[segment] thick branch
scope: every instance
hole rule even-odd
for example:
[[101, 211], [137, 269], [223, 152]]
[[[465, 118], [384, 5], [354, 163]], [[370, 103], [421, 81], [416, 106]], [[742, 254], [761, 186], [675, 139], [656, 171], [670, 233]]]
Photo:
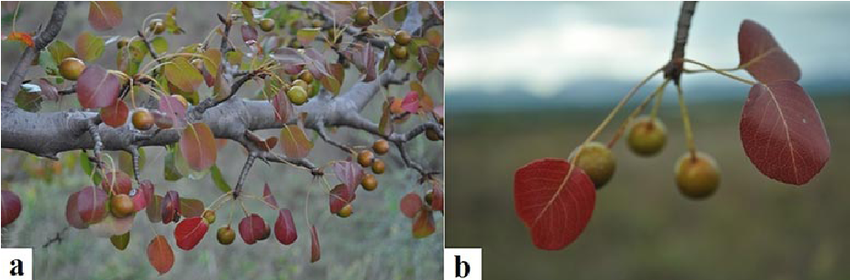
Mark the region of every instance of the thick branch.
[[674, 84], [678, 85], [683, 71], [683, 61], [685, 54], [685, 47], [687, 43], [692, 18], [695, 12], [697, 2], [693, 1], [684, 1], [681, 7], [679, 18], [677, 24], [677, 29], [674, 41], [674, 46], [670, 62], [665, 66], [664, 73], [664, 78], [673, 80]]

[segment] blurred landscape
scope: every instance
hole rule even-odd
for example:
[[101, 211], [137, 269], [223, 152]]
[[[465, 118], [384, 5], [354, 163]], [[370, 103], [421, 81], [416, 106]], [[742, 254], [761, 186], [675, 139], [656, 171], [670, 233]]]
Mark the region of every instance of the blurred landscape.
[[[747, 92], [746, 87], [734, 89], [738, 97], [709, 101], [688, 102], [698, 149], [715, 156], [721, 171], [721, 184], [714, 196], [704, 201], [691, 201], [679, 194], [673, 179], [673, 164], [686, 150], [679, 109], [669, 88], [659, 115], [668, 128], [668, 143], [661, 155], [650, 158], [638, 158], [620, 141], [613, 149], [617, 162], [617, 170], [611, 182], [598, 192], [593, 217], [581, 236], [564, 250], [551, 252], [537, 249], [531, 242], [529, 231], [515, 214], [513, 196], [513, 175], [516, 169], [538, 158], [549, 157], [565, 158], [604, 118], [616, 102], [539, 103], [535, 106], [516, 106], [505, 96], [448, 91], [447, 156], [448, 191], [446, 247], [483, 247], [484, 279], [847, 279], [850, 275], [850, 225], [847, 221], [850, 211], [847, 167], [850, 163], [850, 84], [820, 85], [818, 92], [809, 91], [819, 109], [832, 145], [832, 157], [820, 174], [804, 186], [786, 185], [765, 177], [747, 159], [738, 136], [738, 123]], [[599, 139], [606, 143], [627, 114], [621, 112]], [[598, 91], [625, 92], [616, 82], [598, 83]], [[699, 94], [714, 94], [706, 90], [691, 91], [685, 81], [686, 100], [700, 100]], [[456, 109], [463, 99], [489, 105], [476, 108]], [[641, 100], [654, 85], [649, 83], [635, 99]], [[632, 102], [625, 110], [629, 113], [637, 104]]]
[[[263, 184], [268, 181], [279, 204], [291, 209], [298, 232], [298, 240], [292, 245], [283, 246], [273, 237], [249, 247], [238, 236], [233, 245], [221, 246], [216, 240], [214, 231], [227, 223], [231, 206], [222, 207], [205, 238], [189, 253], [174, 246], [174, 225], [150, 224], [144, 212], [137, 214], [129, 245], [125, 251], [117, 251], [107, 239], [94, 237], [88, 230], [69, 229], [63, 233], [68, 224], [64, 215], [67, 196], [92, 182], [71, 157], [80, 151], [62, 153], [58, 164], [20, 152], [4, 150], [2, 154], [3, 188], [14, 191], [21, 197], [23, 210], [16, 222], [2, 230], [2, 247], [33, 247], [35, 279], [389, 279], [440, 279], [442, 274], [443, 216], [435, 215], [436, 233], [424, 239], [414, 239], [411, 234], [411, 220], [401, 213], [398, 206], [403, 195], [421, 187], [415, 183], [419, 173], [405, 167], [396, 150], [381, 158], [387, 163], [387, 172], [377, 176], [380, 185], [375, 192], [359, 192], [351, 218], [343, 219], [329, 213], [327, 190], [307, 172], [281, 164], [256, 162], [245, 184], [246, 192], [261, 197]], [[167, 12], [172, 6], [178, 9], [178, 22], [187, 33], [182, 35], [166, 35], [171, 53], [188, 44], [201, 42], [218, 22], [214, 14], [227, 12], [226, 2], [120, 2], [124, 18], [122, 25], [112, 31], [94, 32], [100, 36], [134, 36], [147, 15]], [[176, 189], [182, 198], [198, 198], [208, 204], [221, 195], [208, 173], [197, 180], [185, 179], [173, 182], [163, 180], [164, 147], [148, 147], [141, 177], [153, 180], [158, 195]], [[160, 277], [150, 265], [145, 251], [154, 234], [165, 234], [177, 258], [171, 271]], [[420, 137], [406, 146], [411, 157], [429, 170], [442, 170], [442, 142], [433, 142]], [[88, 2], [71, 2], [62, 30], [57, 38], [72, 45], [79, 32], [92, 30], [87, 21]], [[218, 152], [217, 164], [229, 184], [234, 185], [245, 160], [244, 149], [236, 143], [230, 143]], [[21, 13], [16, 25], [17, 30], [31, 31], [49, 17], [54, 2], [27, 2], [21, 4]], [[309, 158], [318, 165], [345, 158], [346, 154], [320, 140], [317, 135], [307, 133], [315, 145]], [[338, 128], [330, 136], [341, 142], [359, 146], [371, 146], [374, 137], [364, 132]], [[5, 82], [21, 53], [18, 43], [4, 41], [2, 52], [2, 77]], [[306, 218], [317, 227], [321, 248], [321, 261], [310, 264], [310, 233]], [[248, 200], [246, 207], [262, 216], [267, 223], [273, 223], [278, 214], [258, 201]], [[423, 84], [435, 100], [442, 100], [442, 81], [439, 75], [429, 75]], [[57, 103], [44, 101], [42, 111], [56, 111], [79, 107], [73, 96]], [[110, 43], [98, 63], [107, 68], [115, 68], [116, 47]], [[377, 121], [381, 111], [381, 102], [372, 102], [363, 112], [365, 117]], [[248, 83], [240, 93], [246, 98], [260, 86]], [[43, 71], [36, 65], [29, 70], [28, 78], [43, 75]], [[343, 91], [352, 85], [357, 74], [348, 72]], [[395, 86], [386, 94], [405, 95], [406, 87]], [[233, 213], [234, 227], [242, 217], [238, 206]], [[278, 134], [278, 130], [257, 132], [262, 138]], [[63, 241], [42, 248], [59, 233]], [[419, 122], [412, 120], [397, 129], [406, 130]], [[123, 152], [110, 152], [117, 162]], [[4, 20], [3, 35], [11, 30]], [[239, 35], [235, 31], [230, 37], [236, 42]], [[336, 183], [335, 177], [327, 177], [328, 182]]]

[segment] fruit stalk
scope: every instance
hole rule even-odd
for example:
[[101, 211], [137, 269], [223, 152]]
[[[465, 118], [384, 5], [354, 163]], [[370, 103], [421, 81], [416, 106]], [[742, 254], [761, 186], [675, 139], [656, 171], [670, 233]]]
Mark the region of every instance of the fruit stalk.
[[683, 90], [680, 84], [676, 84], [678, 94], [679, 106], [681, 111], [683, 122], [684, 130], [687, 141], [688, 148], [692, 158], [696, 159], [696, 147], [692, 131], [691, 126], [690, 120], [686, 105], [684, 102], [684, 97]]

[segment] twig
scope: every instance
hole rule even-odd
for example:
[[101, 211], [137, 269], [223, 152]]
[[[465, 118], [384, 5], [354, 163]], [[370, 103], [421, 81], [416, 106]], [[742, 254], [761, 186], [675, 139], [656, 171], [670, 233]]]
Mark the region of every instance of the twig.
[[136, 145], [131, 145], [129, 148], [130, 152], [132, 156], [132, 160], [134, 175], [134, 179], [138, 182], [140, 181], [139, 177], [140, 172], [139, 161], [140, 158], [139, 147], [135, 146]]
[[332, 139], [329, 138], [326, 131], [324, 122], [320, 120], [320, 122], [316, 124], [315, 129], [314, 129], [323, 140], [329, 144], [338, 148], [342, 150], [347, 153], [354, 154], [354, 153], [353, 149]]
[[54, 243], [58, 244], [62, 245], [61, 244], [64, 239], [63, 235], [69, 230], [69, 226], [65, 226], [63, 229], [56, 233], [54, 237], [48, 239], [46, 243], [42, 245], [42, 248], [46, 248], [53, 244]]
[[677, 29], [674, 41], [674, 47], [672, 53], [671, 59], [665, 67], [664, 70], [664, 78], [672, 80], [675, 85], [679, 85], [682, 72], [683, 72], [683, 60], [685, 56], [685, 47], [687, 43], [692, 18], [695, 12], [697, 2], [693, 1], [684, 1], [681, 7], [679, 18], [677, 24]]
[[241, 193], [243, 184], [246, 179], [249, 172], [254, 162], [257, 157], [254, 153], [248, 155], [246, 162], [243, 167], [234, 190], [233, 195], [234, 199], [238, 198]]

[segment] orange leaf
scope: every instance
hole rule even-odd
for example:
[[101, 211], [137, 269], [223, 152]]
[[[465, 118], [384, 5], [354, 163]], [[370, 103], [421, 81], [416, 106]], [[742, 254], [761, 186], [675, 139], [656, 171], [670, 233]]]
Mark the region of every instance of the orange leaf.
[[211, 130], [205, 123], [193, 123], [184, 129], [179, 143], [181, 152], [191, 168], [198, 171], [204, 170], [212, 166], [216, 161], [216, 156], [217, 150], [216, 143]]
[[174, 255], [170, 245], [169, 245], [165, 236], [161, 235], [157, 235], [154, 239], [152, 239], [147, 249], [148, 258], [151, 265], [161, 274], [168, 272], [172, 267], [174, 263]]
[[4, 39], [7, 40], [18, 41], [23, 43], [30, 47], [34, 47], [34, 43], [30, 34], [23, 32], [12, 32]]

